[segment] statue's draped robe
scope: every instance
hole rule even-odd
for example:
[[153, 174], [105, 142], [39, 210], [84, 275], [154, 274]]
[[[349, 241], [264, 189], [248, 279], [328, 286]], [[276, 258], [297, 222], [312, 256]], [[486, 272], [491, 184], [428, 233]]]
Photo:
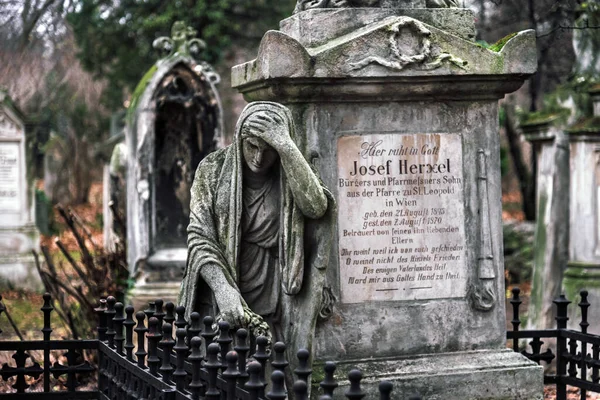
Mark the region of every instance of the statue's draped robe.
[[[257, 111], [277, 112], [289, 126], [290, 134], [294, 140], [294, 131], [291, 116], [287, 108], [275, 103], [259, 102], [249, 104], [240, 117], [232, 145], [211, 154], [202, 161], [197, 170], [191, 192], [191, 214], [188, 229], [188, 259], [178, 303], [186, 307], [186, 316], [189, 320], [190, 312], [197, 311], [203, 315], [214, 312], [215, 305], [210, 290], [201, 277], [201, 269], [209, 263], [219, 267], [230, 284], [239, 291], [240, 277], [239, 264], [241, 255], [243, 201], [241, 127], [250, 114]], [[281, 317], [280, 324], [283, 336], [295, 349], [289, 348], [288, 360], [295, 364], [296, 358], [293, 354], [300, 348], [311, 350], [315, 326], [321, 306], [323, 287], [325, 283], [325, 269], [329, 260], [333, 224], [334, 204], [330, 191], [323, 187], [328, 200], [328, 208], [326, 214], [318, 220], [306, 220], [294, 201], [290, 188], [286, 184], [285, 175], [282, 168], [279, 176], [280, 200], [279, 207], [278, 258]]]
[[280, 197], [279, 180], [274, 177], [270, 177], [258, 188], [253, 188], [249, 185], [245, 185], [243, 191], [242, 234], [239, 263], [239, 289], [248, 305], [255, 313], [264, 316], [271, 316], [275, 318], [280, 294], [280, 277], [278, 252], [279, 232], [279, 201]]

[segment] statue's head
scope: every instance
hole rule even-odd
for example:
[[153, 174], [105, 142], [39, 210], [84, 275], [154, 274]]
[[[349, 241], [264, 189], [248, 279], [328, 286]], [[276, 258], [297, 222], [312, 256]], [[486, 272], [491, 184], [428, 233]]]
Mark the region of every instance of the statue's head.
[[[266, 175], [277, 162], [279, 159], [279, 155], [276, 150], [263, 139], [260, 137], [265, 137], [265, 135], [279, 134], [281, 128], [281, 124], [277, 125], [260, 117], [265, 111], [250, 115], [244, 122], [242, 128], [242, 152], [245, 165], [254, 173], [260, 175]], [[257, 126], [266, 126], [266, 131], [261, 131]]]

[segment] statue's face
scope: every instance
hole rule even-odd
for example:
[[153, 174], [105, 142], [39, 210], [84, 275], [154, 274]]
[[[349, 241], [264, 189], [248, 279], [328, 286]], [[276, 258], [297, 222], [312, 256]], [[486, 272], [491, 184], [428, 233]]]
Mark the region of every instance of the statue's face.
[[278, 161], [279, 155], [275, 149], [274, 149], [261, 138], [250, 136], [242, 139], [242, 148], [243, 156], [246, 166], [253, 172], [260, 175], [264, 175], [268, 173], [273, 165]]

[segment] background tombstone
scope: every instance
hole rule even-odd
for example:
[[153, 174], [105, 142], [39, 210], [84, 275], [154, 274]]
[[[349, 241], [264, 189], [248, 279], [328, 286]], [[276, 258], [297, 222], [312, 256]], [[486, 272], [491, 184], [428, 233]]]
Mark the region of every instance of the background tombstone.
[[196, 32], [178, 21], [172, 28], [172, 38], [163, 37], [155, 40], [154, 47], [165, 52], [166, 56], [157, 62], [142, 79], [132, 97], [126, 119], [127, 173], [127, 255], [130, 271], [136, 282], [131, 294], [136, 303], [162, 298], [176, 301], [187, 255], [186, 230], [189, 221], [190, 190], [197, 165], [206, 155], [222, 144], [222, 112], [219, 97], [215, 87], [220, 79], [209, 64], [196, 60], [206, 45], [200, 40], [194, 38]]
[[15, 286], [21, 288], [38, 289], [42, 288], [41, 280], [35, 266], [31, 250], [39, 250], [39, 235], [34, 220], [34, 200], [33, 196], [34, 186], [28, 181], [26, 167], [26, 142], [24, 118], [5, 91], [0, 90], [0, 289]]
[[[288, 345], [312, 347], [313, 361], [337, 360], [340, 379], [354, 366], [365, 372], [365, 382], [375, 382], [383, 376], [393, 381], [398, 393], [418, 392], [425, 398], [468, 399], [542, 399], [542, 368], [506, 348], [501, 209], [500, 157], [497, 100], [520, 86], [536, 69], [535, 32], [525, 31], [502, 40], [494, 52], [474, 44], [473, 14], [467, 9], [412, 9], [413, 2], [389, 1], [373, 8], [307, 9], [281, 22], [281, 31], [266, 32], [255, 60], [233, 67], [232, 83], [249, 101], [272, 100], [290, 107], [299, 133], [298, 145], [337, 198], [337, 231], [328, 268], [328, 289], [338, 300], [325, 320], [317, 324], [316, 337]], [[308, 270], [299, 296], [309, 296], [310, 274]], [[365, 391], [376, 392], [376, 384], [366, 383]], [[314, 385], [312, 396], [319, 396]]]
[[106, 163], [103, 172], [103, 228], [104, 248], [110, 252], [116, 252], [120, 247], [125, 245], [126, 231], [126, 189], [127, 151], [125, 140], [124, 112], [122, 111], [114, 114], [111, 118], [110, 138], [101, 144], [99, 151]]
[[536, 204], [537, 204], [531, 301], [528, 311], [528, 328], [533, 329], [547, 329], [555, 327], [556, 308], [552, 302], [562, 293], [563, 272], [568, 261], [569, 235], [569, 160], [568, 139], [559, 121], [560, 115], [552, 114], [524, 122], [521, 126], [526, 139], [536, 147], [537, 163], [537, 172]]
[[[590, 333], [600, 334], [600, 176], [600, 86], [596, 85], [590, 93], [594, 106], [594, 116], [583, 120], [570, 127], [567, 131], [570, 141], [570, 170], [571, 174], [570, 193], [570, 227], [569, 260], [567, 268], [564, 274], [563, 286], [565, 293], [573, 302], [573, 315], [581, 315], [575, 306], [580, 300], [579, 292], [583, 289], [589, 290], [589, 301], [592, 305], [589, 310], [588, 318], [590, 325], [588, 329]], [[577, 317], [573, 317], [570, 322], [576, 324]]]

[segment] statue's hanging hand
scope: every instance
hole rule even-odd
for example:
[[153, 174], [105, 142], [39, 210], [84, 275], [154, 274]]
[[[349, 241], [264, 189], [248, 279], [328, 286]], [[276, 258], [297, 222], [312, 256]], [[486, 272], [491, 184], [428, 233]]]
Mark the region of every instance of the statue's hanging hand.
[[226, 300], [217, 298], [217, 302], [220, 309], [219, 318], [226, 321], [233, 327], [240, 327], [244, 326], [244, 310], [238, 294], [236, 298], [230, 298]]

